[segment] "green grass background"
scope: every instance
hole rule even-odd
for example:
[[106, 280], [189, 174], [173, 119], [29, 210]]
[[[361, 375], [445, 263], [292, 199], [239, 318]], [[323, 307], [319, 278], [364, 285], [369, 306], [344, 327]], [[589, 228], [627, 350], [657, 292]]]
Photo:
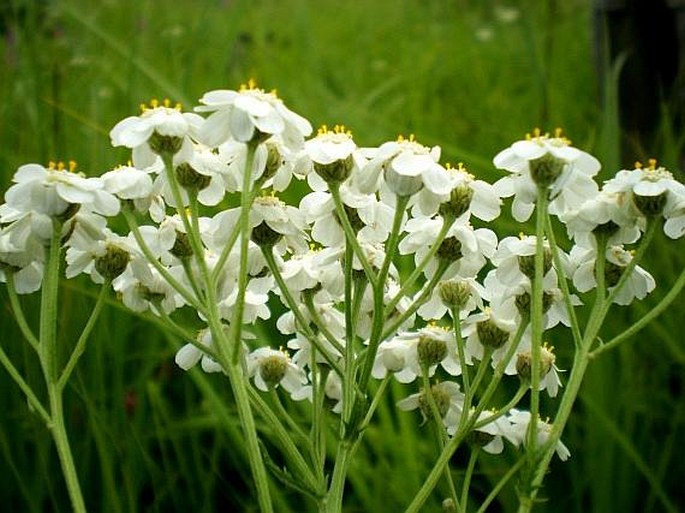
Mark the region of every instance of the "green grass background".
[[[318, 125], [342, 123], [352, 129], [358, 144], [371, 146], [412, 132], [421, 143], [443, 147], [443, 161], [463, 162], [478, 176], [491, 181], [500, 176], [491, 163], [492, 156], [531, 129], [563, 127], [576, 146], [595, 153], [604, 164], [603, 179], [617, 171], [619, 136], [614, 96], [600, 102], [592, 58], [590, 11], [587, 1], [409, 0], [405, 1], [211, 0], [184, 2], [153, 0], [52, 1], [6, 0], [2, 3], [3, 38], [0, 42], [0, 191], [6, 189], [16, 168], [23, 163], [75, 159], [83, 173], [96, 176], [127, 159], [127, 152], [109, 147], [108, 132], [119, 119], [138, 112], [138, 105], [154, 97], [181, 101], [189, 109], [206, 90], [235, 87], [253, 77], [266, 89], [276, 88], [286, 104]], [[123, 311], [114, 300], [105, 311], [67, 391], [68, 425], [87, 504], [94, 512], [256, 511], [245, 460], [226, 382], [219, 377], [179, 371], [172, 359], [181, 342], [148, 321]], [[573, 454], [569, 463], [553, 463], [538, 511], [561, 512], [673, 512], [685, 509], [678, 496], [685, 470], [685, 432], [683, 306], [678, 300], [666, 315], [617, 350], [592, 364], [565, 439]], [[401, 511], [418, 488], [436, 454], [413, 416], [397, 412], [391, 402], [383, 406], [351, 471], [346, 512]], [[0, 511], [70, 511], [51, 437], [4, 371], [0, 375]], [[636, 320], [664, 293], [683, 264], [682, 245], [659, 237], [647, 264], [660, 286], [652, 299], [614, 312], [605, 331], [608, 337]], [[73, 344], [93, 304], [94, 288], [83, 278], [63, 285], [59, 332], [63, 345]], [[13, 321], [4, 288], [0, 287], [0, 342], [35, 388], [42, 385], [37, 363]], [[683, 142], [665, 126], [656, 145], [634, 158], [655, 157], [675, 169]], [[484, 497], [492, 480], [506, 471], [508, 456], [485, 458], [474, 481], [474, 497]], [[277, 511], [314, 511], [313, 503], [275, 485]], [[561, 369], [571, 365], [569, 341], [560, 331], [554, 340]], [[489, 511], [515, 511], [515, 490], [510, 487]], [[494, 226], [500, 237], [521, 232], [506, 212]], [[38, 297], [25, 297], [28, 318], [37, 321]], [[510, 22], [497, 17], [499, 7], [514, 7], [519, 16]], [[453, 458], [457, 480], [466, 456], [459, 451]], [[441, 493], [425, 509], [438, 512]], [[394, 400], [406, 393], [398, 387], [392, 390]]]

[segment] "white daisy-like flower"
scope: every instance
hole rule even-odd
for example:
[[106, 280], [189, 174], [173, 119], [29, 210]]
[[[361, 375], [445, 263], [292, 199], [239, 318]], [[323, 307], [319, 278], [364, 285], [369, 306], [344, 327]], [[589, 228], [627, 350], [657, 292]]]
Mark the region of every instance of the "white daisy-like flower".
[[[432, 386], [431, 389], [432, 396], [439, 413], [443, 420], [443, 424], [448, 430], [458, 425], [463, 411], [464, 399], [464, 395], [461, 391], [458, 383], [450, 381], [442, 381]], [[397, 406], [404, 411], [410, 411], [419, 408], [424, 419], [433, 418], [429, 401], [424, 391], [411, 395], [397, 402]]]
[[59, 216], [65, 214], [72, 205], [85, 205], [89, 210], [108, 216], [115, 216], [119, 211], [119, 202], [116, 197], [104, 188], [103, 181], [99, 178], [87, 178], [81, 174], [75, 172], [76, 164], [72, 160], [67, 168], [63, 163], [52, 163], [46, 168], [38, 164], [27, 164], [19, 167], [13, 178], [14, 184], [4, 193], [7, 206], [20, 212], [27, 212], [32, 211], [50, 216]]
[[484, 221], [491, 221], [499, 216], [502, 201], [492, 185], [484, 181], [476, 179], [460, 162], [456, 167], [446, 166], [446, 176], [450, 184], [450, 192], [443, 194], [435, 194], [429, 188], [424, 188], [416, 195], [414, 200], [421, 215], [432, 216], [437, 213], [449, 214], [458, 217], [468, 213]]
[[657, 165], [656, 160], [650, 160], [647, 168], [636, 162], [636, 169], [619, 171], [613, 179], [605, 182], [604, 187], [606, 191], [618, 194], [621, 198], [624, 209], [634, 216], [647, 217], [662, 216], [667, 219], [663, 231], [671, 238], [676, 239], [685, 234], [685, 185], [674, 179], [672, 173], [663, 167]]
[[230, 139], [246, 143], [252, 141], [257, 134], [259, 138], [275, 135], [280, 135], [285, 145], [294, 150], [301, 148], [305, 137], [312, 133], [312, 126], [305, 118], [289, 110], [274, 92], [267, 92], [257, 87], [253, 80], [246, 85], [241, 86], [239, 91], [229, 90], [216, 90], [205, 93], [199, 102], [204, 104], [195, 108], [196, 112], [209, 112], [210, 114], [201, 128], [199, 135], [200, 140], [212, 148]]
[[566, 226], [568, 234], [579, 245], [588, 247], [596, 243], [594, 233], [605, 233], [608, 237], [608, 245], [632, 244], [639, 239], [640, 233], [644, 228], [644, 220], [635, 215], [631, 209], [625, 208], [626, 202], [623, 194], [602, 189], [599, 193], [589, 198], [575, 210], [570, 210], [558, 217]]
[[206, 347], [211, 350], [215, 350], [213, 339], [209, 327], [199, 331], [196, 338], [196, 344], [188, 343], [179, 349], [175, 356], [175, 363], [183, 370], [188, 371], [200, 362], [203, 371], [209, 373], [221, 372], [223, 370], [220, 364], [215, 360], [205, 351], [198, 347], [198, 345]]
[[[532, 417], [530, 412], [513, 409], [509, 411], [508, 419], [510, 422], [510, 427], [508, 433], [504, 436], [517, 447], [522, 444], [526, 446], [528, 442], [528, 427]], [[542, 420], [538, 419], [536, 423], [537, 432], [536, 443], [538, 447], [546, 443], [549, 438], [553, 425]], [[555, 452], [561, 461], [566, 461], [570, 456], [570, 452], [560, 439], [555, 448]]]
[[255, 386], [260, 390], [266, 392], [280, 385], [291, 394], [296, 393], [308, 382], [304, 371], [292, 362], [288, 354], [282, 350], [275, 350], [269, 347], [260, 347], [246, 356], [247, 374], [254, 379]]
[[[597, 254], [596, 248], [586, 248], [579, 246], [574, 246], [571, 251], [571, 258], [579, 265], [573, 275], [573, 284], [579, 292], [586, 292], [596, 287], [595, 270]], [[616, 295], [613, 302], [620, 305], [628, 305], [635, 299], [644, 299], [656, 286], [655, 280], [649, 272], [637, 265], [633, 270], [621, 289]], [[631, 252], [624, 249], [620, 246], [611, 246], [606, 249], [605, 276], [606, 284], [610, 292], [614, 289], [624, 270], [632, 260], [633, 256]]]
[[516, 221], [526, 221], [533, 212], [539, 186], [550, 190], [550, 212], [557, 214], [573, 209], [597, 192], [598, 188], [592, 177], [597, 174], [601, 166], [598, 160], [591, 155], [571, 146], [569, 140], [561, 136], [560, 129], [551, 137], [536, 130], [532, 136], [528, 135], [526, 139], [515, 142], [512, 146], [498, 153], [494, 159], [494, 164], [497, 168], [506, 170], [513, 174], [497, 181], [494, 186], [501, 197], [515, 196], [511, 210]]
[[388, 372], [392, 372], [397, 380], [402, 383], [410, 383], [422, 374], [422, 365], [428, 366], [429, 375], [432, 376], [439, 364], [450, 375], [456, 376], [461, 374], [461, 367], [457, 357], [456, 342], [453, 331], [430, 325], [415, 332], [403, 332], [389, 340], [382, 342], [379, 346], [372, 372], [373, 376], [379, 379], [383, 378]]
[[[507, 416], [503, 415], [475, 429], [471, 436], [471, 441], [477, 443], [486, 452], [490, 454], [500, 454], [504, 448], [503, 438], [511, 431], [511, 422]], [[478, 417], [478, 422], [484, 421], [493, 416], [493, 411], [482, 411]], [[447, 427], [447, 431], [449, 435], [454, 435], [459, 425], [455, 424]]]
[[410, 196], [418, 192], [424, 187], [436, 195], [445, 195], [451, 191], [451, 185], [446, 170], [438, 163], [440, 156], [440, 148], [436, 146], [431, 148], [421, 145], [412, 137], [406, 139], [400, 136], [397, 141], [386, 142], [376, 149], [369, 149], [368, 153], [371, 159], [367, 165], [354, 176], [353, 181], [355, 186], [363, 193], [374, 193], [379, 190], [381, 183], [385, 184], [392, 192], [399, 196]]
[[18, 294], [27, 294], [37, 291], [41, 288], [44, 266], [44, 257], [45, 249], [42, 243], [34, 237], [25, 239], [23, 244], [18, 246], [13, 243], [12, 230], [13, 226], [11, 225], [0, 230], [0, 282], [7, 283], [8, 274], [12, 274], [15, 289]]
[[110, 132], [112, 146], [124, 146], [132, 149], [132, 159], [134, 166], [140, 169], [145, 169], [153, 165], [162, 151], [167, 151], [174, 154], [174, 162], [186, 159], [192, 152], [192, 144], [190, 138], [204, 121], [202, 117], [193, 113], [181, 112], [181, 106], [177, 103], [173, 108], [167, 98], [161, 104], [153, 99], [149, 105], [141, 105], [141, 116], [130, 116], [117, 123]]

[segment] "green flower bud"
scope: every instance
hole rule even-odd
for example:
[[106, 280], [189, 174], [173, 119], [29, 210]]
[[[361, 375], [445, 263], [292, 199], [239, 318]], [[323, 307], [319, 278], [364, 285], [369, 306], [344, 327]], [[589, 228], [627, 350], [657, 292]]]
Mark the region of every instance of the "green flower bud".
[[417, 345], [417, 350], [419, 362], [424, 365], [429, 366], [438, 364], [447, 356], [448, 350], [446, 342], [442, 340], [424, 334], [419, 336], [419, 341]]
[[[442, 419], [445, 416], [449, 410], [451, 397], [449, 393], [442, 387], [438, 385], [431, 386], [431, 393], [439, 414]], [[432, 414], [429, 399], [423, 391], [418, 399], [419, 408], [424, 418], [432, 418]]]
[[[518, 256], [518, 264], [520, 271], [532, 281], [535, 276], [535, 255], [526, 255], [524, 256]], [[543, 249], [543, 277], [549, 272], [552, 267], [552, 256], [551, 249], [545, 246]]]
[[[529, 315], [531, 312], [531, 298], [530, 293], [526, 292], [520, 294], [515, 297], [515, 305], [521, 315]], [[547, 291], [543, 291], [542, 308], [542, 313], [544, 314], [549, 310], [556, 300], [556, 296], [552, 293]]]
[[106, 253], [102, 256], [95, 259], [94, 265], [97, 272], [107, 280], [110, 281], [117, 277], [124, 272], [130, 259], [130, 254], [125, 250], [113, 244], [108, 244], [106, 248]]
[[437, 257], [442, 260], [455, 261], [459, 259], [463, 256], [461, 249], [462, 245], [460, 241], [455, 237], [446, 237], [442, 242], [436, 254]]
[[279, 384], [285, 375], [287, 368], [287, 361], [285, 357], [277, 355], [273, 355], [265, 358], [260, 362], [259, 372], [261, 377], [269, 388], [272, 388]]
[[481, 321], [476, 324], [477, 333], [483, 346], [493, 349], [497, 349], [503, 346], [509, 340], [510, 334], [509, 332], [498, 327], [492, 319], [486, 319], [488, 320]]
[[[517, 373], [520, 379], [526, 382], [529, 382], [531, 378], [532, 362], [532, 355], [531, 351], [525, 351], [517, 354], [516, 369]], [[553, 352], [553, 348], [549, 347], [545, 343], [540, 350], [540, 379], [544, 378], [551, 370], [555, 362], [555, 356]]]
[[666, 204], [667, 200], [667, 192], [665, 191], [657, 195], [650, 196], [633, 194], [633, 202], [638, 210], [647, 217], [655, 217], [661, 215]]
[[188, 234], [176, 230], [176, 238], [172, 247], [170, 251], [171, 254], [182, 260], [185, 258], [189, 258], [193, 255], [193, 251]]
[[181, 163], [175, 170], [177, 180], [180, 186], [188, 190], [202, 190], [207, 187], [208, 187], [211, 181], [211, 177], [198, 173], [189, 163]]
[[464, 214], [469, 209], [474, 193], [472, 189], [466, 185], [461, 184], [451, 190], [449, 199], [440, 205], [439, 212], [442, 216], [457, 218]]
[[495, 437], [496, 436], [482, 431], [473, 430], [468, 433], [467, 438], [467, 442], [478, 447], [483, 447], [487, 445], [494, 440]]
[[352, 155], [350, 155], [346, 158], [337, 160], [328, 164], [322, 164], [314, 162], [314, 169], [327, 184], [339, 184], [345, 181], [350, 176], [354, 163]]
[[447, 498], [442, 501], [442, 512], [445, 513], [457, 513], [457, 509], [453, 499], [451, 498]]
[[625, 268], [608, 260], [605, 260], [605, 265], [604, 270], [605, 280], [607, 287], [613, 287], [617, 285], [622, 275]]
[[613, 235], [618, 231], [620, 227], [611, 220], [607, 222], [599, 225], [598, 225], [593, 229], [593, 233], [595, 236], [599, 236], [603, 235], [609, 237]]
[[267, 152], [267, 159], [265, 169], [262, 177], [265, 181], [273, 177], [279, 169], [283, 166], [284, 162], [283, 158], [276, 144], [271, 142], [266, 142]]
[[472, 293], [470, 285], [465, 280], [451, 279], [442, 281], [438, 285], [438, 290], [441, 300], [447, 307], [461, 310], [466, 304], [471, 297]]
[[540, 158], [529, 161], [530, 171], [531, 177], [538, 187], [547, 188], [553, 184], [561, 174], [566, 163], [567, 162], [556, 157], [549, 153], [547, 153]]
[[251, 240], [261, 247], [272, 247], [280, 241], [282, 237], [282, 234], [274, 230], [264, 221], [252, 229]]
[[179, 137], [162, 135], [155, 131], [148, 140], [148, 144], [153, 152], [159, 155], [167, 153], [172, 155], [177, 153], [181, 148], [183, 143], [183, 139]]

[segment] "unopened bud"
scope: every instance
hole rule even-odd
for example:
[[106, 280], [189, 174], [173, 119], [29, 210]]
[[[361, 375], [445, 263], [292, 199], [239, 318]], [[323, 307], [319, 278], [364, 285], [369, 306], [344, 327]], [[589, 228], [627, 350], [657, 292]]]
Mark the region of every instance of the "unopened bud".
[[193, 255], [193, 251], [188, 234], [184, 233], [185, 232], [176, 231], [176, 238], [172, 247], [170, 251], [171, 254], [182, 260], [185, 258], [189, 258]]
[[328, 184], [339, 184], [345, 181], [350, 176], [354, 163], [352, 155], [350, 155], [346, 158], [337, 160], [327, 164], [322, 164], [314, 162], [314, 168], [317, 173]]
[[282, 237], [282, 234], [274, 230], [264, 221], [252, 229], [251, 240], [261, 247], [272, 247], [280, 241]]
[[198, 172], [188, 163], [184, 162], [177, 166], [175, 170], [179, 185], [185, 189], [194, 190], [202, 190], [209, 186], [212, 178]]
[[[515, 305], [521, 315], [529, 315], [531, 312], [531, 297], [529, 292], [525, 292], [515, 296]], [[546, 313], [551, 307], [557, 299], [556, 295], [547, 291], [543, 291], [542, 306], [542, 314]]]
[[439, 363], [447, 356], [448, 350], [446, 342], [442, 340], [424, 334], [419, 336], [419, 341], [417, 345], [418, 358], [420, 363], [427, 366], [435, 365]]
[[529, 161], [530, 171], [531, 177], [538, 187], [547, 188], [553, 184], [561, 174], [566, 163], [567, 162], [556, 157], [549, 153], [548, 153], [539, 158]]
[[483, 346], [493, 349], [497, 349], [503, 346], [509, 340], [510, 334], [509, 332], [498, 327], [492, 319], [487, 319], [476, 324], [477, 334]]
[[458, 218], [468, 210], [474, 193], [472, 189], [466, 185], [461, 184], [451, 190], [449, 199], [440, 205], [439, 209], [439, 213], [444, 216]]
[[465, 280], [452, 279], [441, 281], [438, 286], [439, 295], [442, 301], [447, 307], [461, 310], [466, 304], [471, 297], [472, 293], [470, 285]]
[[287, 368], [287, 360], [285, 356], [277, 355], [274, 354], [263, 359], [260, 363], [259, 372], [261, 377], [269, 388], [272, 388], [279, 384], [285, 375]]
[[125, 250], [113, 244], [108, 244], [106, 248], [106, 252], [103, 256], [96, 258], [94, 263], [96, 271], [107, 280], [110, 281], [117, 277], [124, 272], [130, 259], [130, 254]]
[[653, 217], [661, 215], [666, 204], [667, 200], [667, 192], [665, 191], [657, 195], [649, 196], [645, 195], [633, 194], [633, 202], [638, 210], [647, 217]]
[[441, 260], [455, 261], [461, 258], [463, 255], [461, 250], [462, 246], [461, 242], [458, 238], [454, 237], [447, 237], [442, 241], [438, 250], [437, 251], [436, 256]]
[[[520, 271], [532, 281], [535, 276], [535, 255], [526, 255], [524, 256], [518, 256], [518, 264]], [[549, 272], [552, 267], [552, 255], [550, 247], [543, 247], [543, 277]]]
[[153, 152], [159, 155], [165, 154], [176, 154], [181, 149], [183, 142], [182, 138], [174, 136], [162, 135], [155, 131], [148, 140], [148, 144]]

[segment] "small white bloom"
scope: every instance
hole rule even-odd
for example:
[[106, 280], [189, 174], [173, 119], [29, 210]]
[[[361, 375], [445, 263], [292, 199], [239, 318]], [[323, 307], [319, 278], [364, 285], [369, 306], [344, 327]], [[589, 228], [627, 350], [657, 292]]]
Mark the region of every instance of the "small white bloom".
[[227, 90], [216, 90], [205, 93], [200, 101], [203, 105], [196, 107], [195, 111], [211, 113], [201, 128], [199, 136], [201, 141], [213, 148], [230, 139], [242, 142], [251, 142], [257, 133], [267, 135], [280, 135], [285, 145], [294, 150], [301, 148], [305, 137], [312, 132], [311, 124], [303, 117], [289, 110], [274, 92], [267, 92], [259, 88], [252, 82], [241, 87], [239, 91]]
[[288, 354], [281, 350], [275, 350], [269, 347], [260, 347], [246, 356], [248, 376], [254, 378], [255, 386], [260, 390], [266, 392], [280, 385], [291, 394], [296, 393], [307, 383], [307, 379], [303, 370], [293, 363]]
[[[517, 447], [522, 444], [526, 446], [528, 442], [528, 429], [531, 419], [531, 412], [514, 409], [509, 411], [510, 431], [504, 436]], [[537, 433], [536, 444], [538, 447], [546, 443], [550, 436], [553, 425], [538, 418], [536, 423]], [[564, 462], [570, 457], [570, 452], [560, 439], [555, 448], [556, 455]]]
[[190, 136], [196, 132], [199, 126], [204, 120], [198, 115], [191, 113], [183, 113], [179, 104], [172, 108], [169, 101], [165, 100], [161, 106], [156, 100], [152, 100], [149, 106], [141, 105], [142, 112], [140, 116], [130, 116], [117, 123], [110, 132], [112, 146], [124, 146], [132, 149], [132, 159], [134, 166], [140, 169], [148, 168], [154, 164], [162, 148], [155, 147], [158, 143], [155, 138], [164, 138], [168, 141], [174, 141], [175, 148], [166, 150], [174, 153], [174, 161], [183, 160], [193, 151]]
[[554, 138], [537, 130], [533, 135], [516, 142], [510, 147], [497, 154], [494, 159], [494, 164], [497, 168], [506, 170], [513, 174], [497, 181], [494, 186], [501, 197], [515, 196], [511, 210], [516, 221], [526, 221], [533, 212], [539, 186], [550, 189], [550, 213], [560, 214], [566, 211], [576, 208], [589, 196], [596, 194], [598, 188], [592, 177], [597, 174], [601, 166], [598, 160], [589, 154], [570, 146], [570, 142], [557, 131]]

